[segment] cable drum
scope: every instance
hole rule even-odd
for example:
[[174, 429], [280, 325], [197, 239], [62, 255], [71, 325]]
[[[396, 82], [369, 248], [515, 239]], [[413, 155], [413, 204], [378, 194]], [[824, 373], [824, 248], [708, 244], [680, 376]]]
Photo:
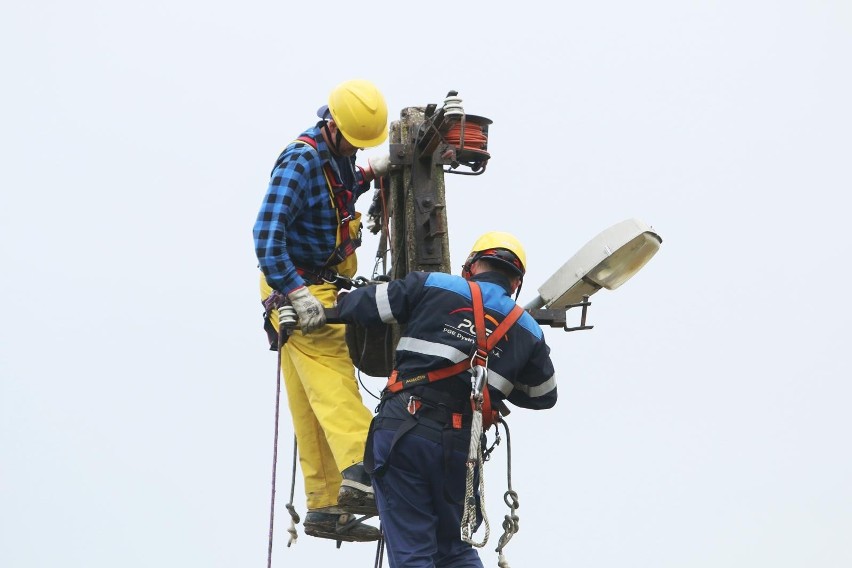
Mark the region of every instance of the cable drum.
[[445, 142], [455, 149], [456, 159], [459, 164], [463, 164], [469, 167], [475, 172], [483, 170], [491, 156], [487, 150], [489, 124], [493, 123], [490, 119], [483, 117], [469, 114], [464, 116], [462, 120], [454, 120], [441, 131]]

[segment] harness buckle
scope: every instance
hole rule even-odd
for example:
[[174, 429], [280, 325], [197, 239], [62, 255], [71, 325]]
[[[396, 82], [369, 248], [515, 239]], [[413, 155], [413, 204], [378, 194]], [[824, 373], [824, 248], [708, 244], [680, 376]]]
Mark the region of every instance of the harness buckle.
[[415, 415], [422, 405], [421, 399], [413, 395], [408, 398], [407, 410], [411, 415]]
[[322, 282], [333, 285], [341, 289], [350, 290], [353, 285], [353, 280], [329, 269], [323, 269], [318, 275]]
[[488, 352], [484, 349], [478, 346], [475, 351], [471, 357], [471, 367], [472, 369], [478, 366], [487, 367], [489, 356]]
[[323, 271], [320, 277], [324, 283], [330, 284], [337, 285], [339, 280], [342, 278], [339, 274], [329, 270], [330, 271]]

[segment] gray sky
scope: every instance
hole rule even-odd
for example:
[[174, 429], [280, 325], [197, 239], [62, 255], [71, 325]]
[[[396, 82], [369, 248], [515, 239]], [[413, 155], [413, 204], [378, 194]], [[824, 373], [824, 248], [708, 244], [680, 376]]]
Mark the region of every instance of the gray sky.
[[[530, 268], [521, 303], [533, 298], [537, 286], [590, 238], [617, 221], [637, 216], [665, 238], [661, 252], [626, 286], [594, 295], [589, 332], [546, 331], [558, 372], [560, 400], [554, 411], [512, 413], [513, 484], [520, 497], [521, 530], [506, 550], [512, 566], [649, 567], [844, 567], [852, 565], [852, 473], [848, 321], [846, 208], [852, 150], [852, 8], [847, 1], [567, 2], [558, 11], [543, 2], [434, 4], [313, 2], [81, 2], [19, 2], [0, 18], [0, 51], [3, 62], [0, 215], [0, 562], [4, 568], [44, 567], [265, 566], [276, 359], [264, 347], [251, 230], [275, 157], [284, 145], [315, 120], [313, 113], [337, 82], [363, 76], [385, 91], [393, 118], [405, 107], [440, 102], [449, 89], [459, 90], [468, 112], [492, 118], [486, 175], [447, 177], [452, 265], [458, 267], [475, 237], [486, 230], [511, 230], [527, 245]], [[284, 549], [292, 430], [284, 415], [274, 566], [372, 566], [375, 548], [300, 537], [296, 547]], [[493, 534], [482, 558], [495, 567], [505, 480], [505, 442], [485, 471]], [[368, 240], [359, 253], [362, 275], [371, 272], [377, 242]], [[300, 475], [295, 504], [305, 514]]]

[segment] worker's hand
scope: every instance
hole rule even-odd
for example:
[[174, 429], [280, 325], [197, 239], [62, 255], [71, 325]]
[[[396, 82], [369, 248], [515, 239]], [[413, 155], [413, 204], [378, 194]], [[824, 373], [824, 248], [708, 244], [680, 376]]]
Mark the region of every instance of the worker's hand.
[[370, 215], [368, 218], [367, 228], [372, 234], [376, 234], [383, 228], [383, 223], [382, 219], [377, 216]]
[[302, 333], [307, 334], [325, 324], [326, 318], [323, 305], [304, 285], [287, 294], [300, 321]]
[[383, 217], [385, 206], [385, 201], [383, 193], [384, 189], [376, 188], [374, 192], [371, 204], [367, 214], [367, 229], [373, 234], [377, 234], [383, 227]]
[[374, 179], [386, 176], [388, 174], [390, 165], [389, 155], [388, 153], [368, 158], [368, 165], [373, 174]]

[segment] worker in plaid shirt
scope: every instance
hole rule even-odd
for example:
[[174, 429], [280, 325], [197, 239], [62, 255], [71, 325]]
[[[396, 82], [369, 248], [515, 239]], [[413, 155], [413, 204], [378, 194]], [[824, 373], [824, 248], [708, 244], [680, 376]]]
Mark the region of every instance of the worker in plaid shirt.
[[[361, 217], [355, 210], [355, 200], [367, 190], [371, 181], [388, 173], [389, 155], [370, 158], [365, 169], [355, 165], [357, 150], [382, 144], [387, 138], [387, 107], [383, 96], [371, 82], [352, 79], [333, 88], [327, 103], [318, 110], [319, 122], [288, 145], [275, 162], [268, 189], [253, 229], [255, 248], [261, 271], [261, 296], [264, 301], [275, 291], [287, 297], [298, 315], [301, 329], [294, 332], [281, 349], [281, 367], [298, 445], [308, 510], [303, 526], [307, 534], [339, 540], [366, 541], [379, 539], [379, 529], [362, 523], [350, 523], [356, 514], [376, 514], [375, 500], [370, 480], [363, 467], [364, 446], [372, 414], [363, 404], [347, 349], [342, 326], [326, 326], [323, 308], [334, 306], [340, 283], [354, 276], [357, 268], [355, 249], [360, 245]], [[277, 330], [278, 314], [272, 312], [270, 322]]]

